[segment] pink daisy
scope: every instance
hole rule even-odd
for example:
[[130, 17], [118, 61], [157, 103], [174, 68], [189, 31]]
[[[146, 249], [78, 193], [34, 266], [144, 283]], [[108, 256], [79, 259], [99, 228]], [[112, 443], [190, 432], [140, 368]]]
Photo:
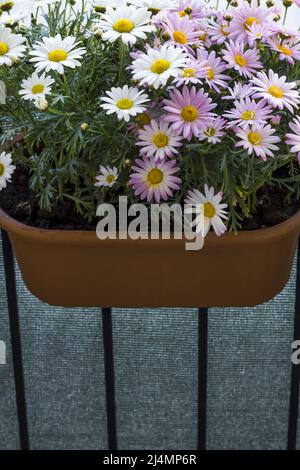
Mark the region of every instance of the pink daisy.
[[254, 124], [251, 128], [243, 129], [237, 127], [235, 130], [236, 136], [242, 139], [235, 145], [238, 147], [242, 147], [247, 150], [249, 155], [254, 153], [263, 160], [266, 160], [267, 156], [274, 157], [273, 151], [279, 150], [279, 147], [273, 144], [280, 142], [281, 139], [277, 136], [274, 136], [275, 130], [269, 125], [262, 125]]
[[213, 118], [214, 114], [209, 112], [217, 106], [201, 88], [198, 92], [194, 86], [190, 89], [186, 86], [184, 86], [182, 92], [175, 90], [170, 93], [170, 99], [163, 102], [164, 106], [164, 109], [168, 114], [162, 119], [166, 122], [172, 123], [172, 127], [178, 134], [183, 135], [186, 139], [191, 140], [193, 136], [198, 136], [200, 130], [206, 127], [207, 120]]
[[133, 188], [135, 192], [135, 195], [139, 196], [141, 200], [147, 200], [148, 203], [154, 199], [158, 204], [161, 200], [166, 201], [173, 196], [173, 192], [181, 188], [181, 179], [173, 175], [181, 170], [176, 165], [176, 160], [155, 161], [154, 157], [147, 158], [146, 156], [141, 159], [137, 159], [134, 166], [132, 166], [129, 183]]
[[230, 34], [228, 29], [229, 23], [229, 22], [223, 19], [223, 14], [218, 14], [217, 16], [217, 20], [210, 20], [208, 21], [209, 25], [209, 35], [212, 42], [214, 44], [220, 45], [224, 43], [227, 39], [229, 35]]
[[174, 131], [170, 129], [168, 123], [158, 122], [152, 120], [150, 124], [145, 126], [144, 129], [140, 130], [138, 135], [139, 139], [137, 143], [138, 146], [142, 147], [141, 153], [149, 157], [155, 156], [155, 160], [160, 159], [162, 160], [166, 157], [171, 157], [179, 152], [176, 148], [182, 146], [182, 137], [176, 135]]
[[223, 116], [231, 120], [227, 125], [228, 128], [239, 126], [245, 128], [256, 123], [259, 124], [265, 124], [269, 118], [271, 119], [273, 110], [271, 106], [266, 104], [264, 100], [258, 102], [248, 97], [244, 100], [236, 101], [234, 102], [235, 108], [227, 112]]
[[188, 16], [181, 17], [176, 13], [169, 13], [164, 16], [164, 19], [161, 25], [162, 29], [169, 35], [170, 39], [165, 43], [167, 44], [178, 45], [186, 48], [189, 45], [196, 44], [199, 40], [199, 32], [195, 31], [195, 26], [194, 22], [190, 20]]
[[228, 90], [230, 94], [223, 97], [222, 98], [222, 99], [227, 100], [236, 100], [243, 99], [252, 95], [253, 93], [252, 84], [247, 84], [243, 85], [242, 83], [238, 82], [236, 82], [233, 88], [228, 88]]
[[193, 84], [195, 85], [201, 83], [203, 78], [206, 77], [206, 68], [205, 63], [200, 63], [194, 58], [190, 56], [190, 58], [187, 63], [185, 68], [184, 68], [179, 76], [174, 80], [174, 84], [178, 86]]
[[211, 12], [210, 8], [205, 3], [198, 0], [179, 0], [176, 7], [171, 10], [176, 12], [181, 17], [187, 16], [193, 20], [197, 20], [208, 17]]
[[225, 135], [224, 129], [227, 121], [219, 116], [217, 118], [209, 120], [207, 122], [205, 129], [201, 129], [199, 134], [198, 137], [200, 141], [207, 140], [209, 143], [214, 144], [221, 142], [221, 138]]
[[290, 147], [291, 145], [291, 152], [294, 153], [299, 153], [300, 151], [300, 118], [298, 115], [289, 125], [290, 129], [294, 132], [286, 134], [287, 140], [286, 138], [286, 142]]
[[258, 6], [258, 0], [252, 0], [250, 5], [247, 0], [242, 2], [236, 7], [232, 8], [231, 13], [233, 18], [230, 22], [228, 29], [230, 33], [230, 38], [236, 41], [240, 42], [249, 43], [249, 39], [248, 34], [249, 28], [254, 24], [259, 24], [263, 29], [267, 28], [270, 23], [273, 19], [275, 15], [271, 10], [263, 6]]
[[218, 93], [220, 93], [220, 88], [228, 88], [227, 80], [231, 80], [229, 76], [223, 73], [227, 69], [227, 65], [219, 58], [216, 55], [215, 51], [210, 52], [198, 50], [197, 55], [198, 60], [205, 63], [206, 67], [206, 74], [205, 76], [206, 82], [210, 88], [212, 88]]
[[283, 61], [283, 60], [287, 60], [290, 64], [294, 64], [296, 60], [300, 61], [300, 43], [295, 44], [288, 41], [269, 39], [268, 41], [268, 45], [269, 45], [271, 49], [277, 51], [279, 54], [279, 59]]
[[227, 50], [223, 50], [224, 58], [228, 63], [229, 68], [234, 68], [242, 76], [248, 77], [252, 77], [257, 71], [256, 69], [261, 69], [263, 66], [259, 59], [260, 59], [260, 52], [256, 49], [251, 49], [245, 50], [244, 43], [234, 43], [231, 39], [228, 45], [228, 42], [226, 45]]
[[288, 83], [285, 76], [279, 77], [280, 76], [269, 69], [268, 77], [265, 72], [259, 72], [256, 77], [251, 80], [254, 85], [253, 90], [255, 93], [252, 97], [266, 100], [275, 108], [283, 110], [285, 106], [292, 114], [293, 112], [293, 107], [297, 108], [300, 102], [300, 97], [298, 91], [294, 89], [298, 86], [295, 82]]

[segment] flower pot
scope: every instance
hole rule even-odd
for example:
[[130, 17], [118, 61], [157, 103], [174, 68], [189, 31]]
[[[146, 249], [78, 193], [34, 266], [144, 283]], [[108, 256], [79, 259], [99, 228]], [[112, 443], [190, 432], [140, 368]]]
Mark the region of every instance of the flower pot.
[[229, 233], [219, 239], [211, 232], [207, 238], [204, 249], [200, 251], [186, 251], [184, 240], [110, 240], [100, 241], [94, 232], [43, 230], [21, 224], [0, 210], [0, 226], [8, 232], [25, 282], [29, 290], [41, 300], [52, 305], [70, 307], [202, 307], [253, 306], [269, 300], [278, 294], [284, 287], [288, 280], [300, 230], [300, 211], [288, 220], [274, 227], [250, 232], [242, 232], [237, 235]]

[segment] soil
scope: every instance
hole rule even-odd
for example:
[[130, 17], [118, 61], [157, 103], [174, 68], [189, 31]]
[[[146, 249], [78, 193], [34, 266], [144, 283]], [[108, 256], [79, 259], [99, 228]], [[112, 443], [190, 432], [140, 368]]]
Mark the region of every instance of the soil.
[[[51, 213], [40, 210], [36, 196], [29, 188], [29, 180], [28, 176], [23, 169], [18, 168], [14, 173], [12, 181], [4, 190], [0, 191], [0, 207], [13, 218], [25, 224], [36, 227], [46, 229], [82, 230], [87, 231], [95, 230], [97, 220], [95, 219], [92, 223], [88, 223], [84, 218], [76, 213], [72, 202], [66, 201], [62, 204], [57, 205]], [[243, 230], [255, 230], [276, 225], [288, 219], [300, 209], [300, 201], [295, 198], [288, 204], [285, 201], [285, 194], [284, 190], [280, 191], [276, 188], [266, 186], [260, 191], [259, 198], [261, 203], [256, 213], [249, 219], [244, 222]]]

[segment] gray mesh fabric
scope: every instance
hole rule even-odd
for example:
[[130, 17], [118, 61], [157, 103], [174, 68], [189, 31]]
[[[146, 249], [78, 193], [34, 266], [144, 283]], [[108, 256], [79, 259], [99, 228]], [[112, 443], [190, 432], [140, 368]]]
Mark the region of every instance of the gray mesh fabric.
[[[293, 332], [295, 289], [295, 266], [291, 279], [285, 290], [274, 301], [253, 309], [213, 309], [209, 310], [208, 364], [207, 444], [209, 449], [286, 449], [291, 366], [291, 347]], [[97, 309], [67, 309], [53, 308], [38, 301], [29, 293], [17, 270], [17, 285], [23, 348], [23, 354], [31, 447], [35, 449], [107, 449], [105, 387], [101, 311]], [[116, 385], [118, 439], [120, 449], [195, 449], [197, 434], [197, 358], [198, 311], [190, 309], [113, 309], [113, 330]], [[0, 449], [17, 449], [19, 445], [4, 273], [2, 254], [0, 250], [0, 338], [8, 345], [7, 366], [0, 365]], [[298, 432], [298, 448], [300, 448], [300, 432]]]

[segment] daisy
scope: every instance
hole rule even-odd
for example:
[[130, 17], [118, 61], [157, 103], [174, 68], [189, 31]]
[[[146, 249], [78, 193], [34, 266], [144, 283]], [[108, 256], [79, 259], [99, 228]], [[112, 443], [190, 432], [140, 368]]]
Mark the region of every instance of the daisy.
[[155, 161], [158, 160], [162, 160], [166, 157], [171, 157], [178, 152], [176, 148], [182, 146], [181, 139], [182, 141], [182, 137], [176, 135], [174, 131], [170, 129], [168, 124], [163, 122], [157, 122], [153, 119], [150, 124], [145, 126], [144, 129], [140, 130], [138, 135], [139, 139], [137, 145], [142, 147], [141, 153], [148, 157], [154, 157]]
[[166, 44], [173, 44], [185, 47], [189, 45], [196, 44], [199, 40], [199, 32], [195, 31], [195, 26], [193, 22], [187, 16], [181, 17], [176, 13], [172, 13], [166, 15], [161, 25], [164, 32], [166, 32], [170, 38]]
[[209, 53], [206, 51], [198, 51], [198, 60], [205, 62], [206, 70], [205, 78], [206, 82], [210, 88], [214, 89], [218, 93], [220, 93], [220, 88], [228, 88], [227, 80], [231, 80], [229, 76], [223, 73], [226, 70], [227, 66], [221, 59], [217, 57], [215, 50]]
[[6, 98], [7, 94], [6, 87], [5, 83], [1, 80], [0, 81], [0, 104], [2, 105], [6, 104]]
[[27, 40], [19, 34], [13, 34], [10, 29], [0, 25], [0, 66], [3, 65], [12, 66], [15, 60], [23, 56], [23, 53], [27, 48], [22, 44]]
[[209, 26], [209, 35], [212, 42], [214, 44], [220, 45], [224, 43], [227, 39], [229, 35], [228, 26], [229, 26], [229, 22], [223, 19], [223, 15], [219, 17], [217, 21], [213, 20], [208, 20]]
[[33, 57], [29, 60], [35, 63], [36, 70], [39, 72], [45, 69], [46, 73], [53, 69], [60, 74], [64, 74], [64, 67], [74, 68], [81, 65], [78, 59], [81, 59], [85, 52], [86, 51], [84, 47], [77, 48], [78, 42], [71, 36], [62, 39], [60, 34], [58, 34], [54, 37], [44, 37], [42, 41], [37, 43], [32, 51], [28, 53]]
[[228, 29], [230, 33], [230, 38], [238, 42], [244, 41], [245, 43], [249, 43], [249, 39], [248, 32], [250, 27], [254, 24], [260, 25], [263, 29], [267, 28], [275, 16], [275, 14], [269, 9], [263, 6], [258, 6], [258, 0], [252, 0], [250, 4], [246, 1], [239, 2], [239, 6], [232, 9], [231, 13], [233, 18], [230, 22]]
[[140, 85], [147, 84], [157, 89], [161, 86], [165, 86], [170, 78], [175, 78], [181, 74], [183, 69], [186, 65], [188, 59], [186, 54], [181, 48], [165, 45], [158, 49], [147, 48], [149, 49], [145, 53], [139, 54], [138, 58], [134, 60], [132, 65], [133, 73], [133, 79], [140, 82]]
[[275, 73], [271, 70], [268, 71], [268, 77], [265, 72], [259, 72], [256, 77], [251, 80], [254, 85], [253, 90], [255, 93], [254, 98], [264, 99], [275, 108], [282, 110], [286, 107], [293, 114], [293, 107], [297, 108], [300, 102], [300, 97], [298, 91], [294, 89], [298, 87], [295, 82], [286, 82], [286, 76], [279, 77], [277, 73]]
[[171, 10], [176, 4], [176, 0], [130, 0], [128, 3], [132, 4], [138, 7], [144, 7], [148, 9], [151, 13], [157, 14], [157, 13]]
[[6, 188], [7, 184], [7, 182], [11, 182], [11, 177], [16, 167], [12, 164], [12, 160], [11, 155], [10, 153], [2, 152], [0, 155], [0, 190]]
[[226, 120], [218, 116], [217, 118], [207, 121], [206, 126], [205, 128], [200, 130], [198, 137], [200, 141], [207, 140], [209, 143], [214, 144], [221, 142], [221, 138], [225, 135], [224, 128], [225, 128]]
[[44, 73], [39, 77], [35, 71], [31, 76], [23, 80], [21, 84], [22, 88], [19, 92], [20, 96], [21, 94], [25, 100], [35, 100], [38, 98], [43, 97], [51, 93], [51, 86], [55, 81], [51, 77], [47, 77], [45, 73]]
[[210, 11], [209, 7], [203, 2], [202, 2], [198, 0], [178, 0], [176, 7], [171, 11], [176, 11], [179, 16], [182, 17], [188, 16], [190, 19], [195, 20], [199, 20], [205, 18], [209, 15]]
[[122, 6], [126, 6], [127, 1], [125, 0], [89, 0], [89, 4], [90, 3], [92, 8], [98, 13], [105, 13], [107, 7], [116, 8]]
[[104, 31], [102, 38], [105, 41], [114, 42], [120, 38], [124, 44], [135, 44], [137, 39], [146, 39], [146, 33], [150, 33], [154, 30], [154, 26], [150, 24], [151, 22], [151, 13], [145, 8], [137, 8], [134, 6], [124, 6], [114, 9], [109, 7], [101, 18], [98, 24], [100, 28]]
[[235, 108], [227, 112], [223, 116], [231, 120], [227, 125], [228, 129], [235, 126], [246, 128], [250, 125], [257, 124], [265, 124], [269, 118], [271, 119], [273, 110], [271, 106], [266, 104], [265, 100], [258, 102], [248, 97], [245, 100], [243, 99], [234, 102]]
[[300, 43], [298, 43], [294, 44], [287, 41], [280, 41], [269, 39], [268, 43], [271, 49], [276, 51], [279, 52], [279, 59], [283, 61], [283, 60], [287, 60], [290, 64], [294, 64], [295, 60], [293, 59], [300, 60]]
[[253, 93], [253, 88], [252, 84], [247, 84], [243, 85], [242, 83], [238, 82], [234, 84], [233, 90], [232, 88], [228, 88], [230, 95], [225, 95], [227, 96], [222, 97], [222, 99], [227, 100], [236, 100], [243, 99], [252, 95]]
[[185, 204], [189, 206], [186, 210], [186, 213], [196, 213], [197, 215], [191, 226], [196, 226], [196, 231], [202, 235], [202, 237], [206, 237], [212, 226], [217, 236], [223, 235], [228, 230], [223, 221], [228, 219], [226, 210], [227, 204], [221, 203], [223, 196], [222, 192], [215, 194], [215, 191], [213, 187], [209, 188], [206, 183], [204, 187], [205, 194], [202, 194], [199, 190], [195, 189], [189, 191], [187, 199], [185, 200]]
[[256, 69], [260, 69], [263, 67], [260, 61], [260, 52], [256, 49], [250, 49], [245, 51], [244, 43], [234, 43], [231, 39], [229, 43], [226, 44], [226, 49], [228, 50], [223, 50], [224, 58], [228, 63], [229, 68], [234, 68], [241, 76], [248, 77], [252, 77], [256, 73]]
[[180, 189], [182, 180], [178, 177], [173, 175], [181, 170], [176, 165], [176, 160], [155, 161], [154, 157], [146, 158], [148, 157], [143, 157], [143, 159], [137, 159], [134, 166], [132, 166], [132, 170], [129, 182], [132, 186], [135, 192], [135, 195], [139, 196], [141, 200], [147, 200], [148, 203], [154, 199], [158, 204], [162, 200], [166, 201], [173, 196], [173, 192]]
[[190, 90], [187, 86], [183, 86], [182, 92], [176, 89], [170, 93], [170, 99], [163, 101], [164, 109], [168, 114], [163, 117], [163, 121], [171, 123], [173, 130], [178, 134], [183, 135], [186, 139], [191, 140], [193, 136], [198, 136], [200, 129], [205, 128], [208, 120], [214, 117], [214, 113], [209, 112], [217, 106], [212, 101], [208, 94], [201, 88], [198, 92], [194, 86]]
[[263, 160], [265, 161], [268, 156], [274, 157], [273, 151], [279, 150], [279, 146], [273, 145], [281, 141], [280, 137], [272, 135], [276, 132], [270, 125], [261, 125], [255, 124], [250, 128], [246, 129], [236, 128], [235, 130], [236, 136], [242, 139], [235, 145], [238, 147], [242, 147], [247, 150], [249, 155], [254, 153]]
[[107, 96], [100, 99], [105, 102], [101, 107], [106, 110], [106, 114], [110, 115], [111, 114], [116, 113], [119, 120], [123, 119], [127, 122], [129, 121], [131, 116], [135, 116], [142, 113], [146, 110], [145, 103], [149, 101], [148, 96], [141, 91], [138, 90], [138, 88], [130, 88], [126, 85], [122, 88], [118, 87], [118, 88], [113, 87], [110, 91], [107, 91]]
[[182, 70], [180, 75], [174, 80], [174, 84], [179, 86], [191, 84], [197, 85], [196, 84], [202, 83], [202, 78], [206, 77], [207, 71], [205, 62], [201, 63], [192, 57], [191, 56], [186, 65], [186, 67]]
[[116, 182], [118, 178], [118, 171], [116, 167], [110, 168], [112, 167], [106, 166], [108, 167], [100, 166], [100, 170], [99, 168], [100, 173], [96, 178], [97, 182], [95, 184], [96, 187], [107, 187], [111, 188]]
[[291, 145], [291, 151], [292, 153], [296, 153], [300, 152], [300, 118], [298, 115], [289, 125], [290, 129], [294, 132], [286, 134], [287, 140], [286, 138], [286, 142], [290, 147]]

